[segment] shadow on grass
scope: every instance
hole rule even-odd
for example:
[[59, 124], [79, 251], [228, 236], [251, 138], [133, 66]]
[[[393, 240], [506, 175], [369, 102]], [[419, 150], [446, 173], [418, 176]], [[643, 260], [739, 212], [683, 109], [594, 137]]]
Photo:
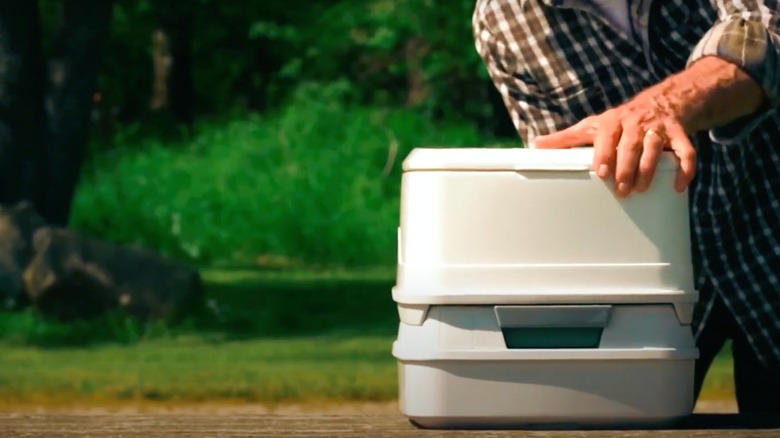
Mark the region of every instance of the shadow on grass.
[[16, 313], [0, 312], [0, 342], [22, 345], [34, 345], [44, 347], [82, 347], [106, 343], [129, 344], [148, 339], [186, 335], [196, 335], [219, 340], [327, 335], [392, 335], [397, 331], [398, 317], [390, 292], [395, 279], [387, 275], [376, 278], [328, 278], [288, 276], [270, 276], [261, 272], [224, 276], [217, 280], [206, 279], [207, 291], [207, 307], [180, 323], [173, 324], [164, 322], [140, 323], [119, 312], [113, 313], [93, 320], [63, 323], [42, 319], [31, 310]]
[[233, 337], [278, 336], [307, 336], [325, 334], [343, 334], [384, 335], [396, 333], [398, 321], [396, 308], [391, 296], [394, 279], [314, 279], [310, 280], [249, 278], [238, 281], [209, 283], [208, 298], [213, 307], [195, 322], [200, 331], [217, 332]]

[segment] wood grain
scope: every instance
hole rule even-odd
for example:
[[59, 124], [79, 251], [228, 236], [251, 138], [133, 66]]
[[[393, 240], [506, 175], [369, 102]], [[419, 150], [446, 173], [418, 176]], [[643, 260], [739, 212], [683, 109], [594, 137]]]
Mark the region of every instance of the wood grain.
[[21, 413], [17, 414], [0, 414], [0, 437], [131, 437], [145, 438], [154, 437], [328, 437], [444, 437], [459, 436], [502, 437], [615, 437], [623, 438], [646, 437], [685, 437], [718, 438], [780, 436], [780, 419], [769, 417], [739, 417], [733, 414], [717, 415], [696, 415], [678, 430], [632, 431], [440, 431], [416, 429], [401, 415], [322, 415], [312, 414], [290, 415], [253, 415], [192, 413], [148, 414], [40, 414]]

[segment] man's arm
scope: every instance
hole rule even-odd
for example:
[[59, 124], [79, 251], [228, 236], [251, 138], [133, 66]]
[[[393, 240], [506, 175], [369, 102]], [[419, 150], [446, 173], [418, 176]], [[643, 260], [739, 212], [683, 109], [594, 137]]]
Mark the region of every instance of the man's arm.
[[536, 86], [521, 79], [521, 75], [516, 75], [517, 67], [525, 63], [510, 46], [514, 37], [509, 30], [498, 24], [507, 22], [512, 19], [503, 8], [494, 8], [486, 2], [479, 2], [472, 18], [476, 50], [486, 67], [486, 71], [501, 96], [516, 129], [524, 144], [532, 144], [537, 136], [553, 133], [561, 126], [566, 126], [566, 120], [560, 106], [539, 92]]
[[780, 33], [778, 29], [778, 0], [757, 1], [714, 1], [719, 13], [719, 20], [695, 48], [685, 70], [640, 93], [624, 105], [584, 120], [568, 129], [536, 139], [535, 146], [542, 148], [562, 148], [593, 144], [595, 149], [594, 167], [603, 179], [614, 175], [617, 192], [625, 196], [633, 190], [644, 191], [649, 187], [661, 152], [665, 147], [671, 149], [680, 159], [680, 170], [675, 186], [678, 191], [683, 191], [694, 177], [696, 152], [687, 136], [696, 132], [726, 128], [743, 137], [755, 123], [740, 124], [740, 120], [761, 118], [763, 108], [776, 108], [780, 102]]
[[636, 100], [651, 99], [661, 111], [680, 114], [680, 121], [686, 132], [690, 134], [704, 130], [709, 130], [719, 127], [756, 112], [766, 101], [765, 93], [759, 84], [740, 67], [717, 56], [706, 56], [697, 60], [686, 69], [638, 95]]
[[[749, 113], [749, 119], [761, 118], [768, 110], [780, 107], [780, 30], [777, 25], [780, 18], [780, 3], [776, 0], [747, 0], [735, 1], [713, 0], [713, 6], [717, 8], [719, 19], [693, 50], [688, 63], [689, 67], [694, 65], [704, 58], [712, 56], [728, 61], [739, 68], [741, 73], [745, 73], [755, 81], [763, 91], [766, 100], [757, 113]], [[718, 133], [726, 134], [730, 131], [734, 131], [737, 140], [747, 135], [755, 124], [745, 120], [735, 122], [735, 118], [723, 121], [716, 121], [701, 129], [713, 130], [716, 137]], [[730, 104], [738, 103], [739, 98]], [[729, 140], [727, 137], [718, 140]]]

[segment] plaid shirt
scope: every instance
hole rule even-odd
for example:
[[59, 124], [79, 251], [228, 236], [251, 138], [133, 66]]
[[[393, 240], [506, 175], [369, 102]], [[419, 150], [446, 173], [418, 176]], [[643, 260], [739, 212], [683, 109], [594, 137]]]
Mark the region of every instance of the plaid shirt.
[[769, 366], [780, 366], [780, 114], [780, 51], [780, 1], [734, 0], [629, 0], [628, 26], [617, 27], [588, 0], [478, 0], [473, 17], [476, 47], [505, 102], [519, 134], [528, 145], [537, 136], [566, 128], [582, 119], [626, 102], [640, 91], [681, 70], [694, 61], [706, 55], [719, 56], [741, 66], [763, 86], [769, 101], [767, 107], [749, 116], [691, 138], [697, 149], [697, 176], [689, 191], [691, 212], [693, 261], [700, 300], [694, 315], [694, 333], [697, 338], [706, 324], [718, 293], [734, 315], [760, 359]]

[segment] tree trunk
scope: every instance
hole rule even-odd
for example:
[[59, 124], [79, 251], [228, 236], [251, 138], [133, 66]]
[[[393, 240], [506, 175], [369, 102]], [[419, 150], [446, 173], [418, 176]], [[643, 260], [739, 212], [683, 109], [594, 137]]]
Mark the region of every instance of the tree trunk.
[[192, 48], [193, 26], [193, 19], [192, 8], [190, 2], [175, 1], [170, 4], [162, 5], [158, 11], [158, 18], [159, 28], [154, 31], [152, 36], [153, 46], [153, 56], [154, 78], [151, 109], [156, 110], [168, 110], [177, 123], [188, 125], [193, 124], [194, 114], [194, 89]]
[[75, 189], [78, 181], [88, 136], [93, 95], [104, 47], [109, 32], [114, 0], [63, 0], [60, 25], [54, 40], [48, 75], [48, 86], [45, 104], [48, 117], [48, 129], [46, 143], [46, 189], [41, 214], [53, 225], [67, 225]]
[[11, 204], [27, 198], [39, 209], [42, 203], [42, 168], [44, 148], [44, 118], [42, 82], [44, 72], [40, 44], [40, 29], [37, 0], [1, 0], [0, 5], [0, 203]]
[[406, 43], [404, 47], [404, 57], [406, 62], [407, 74], [407, 91], [406, 106], [410, 107], [414, 107], [421, 104], [430, 97], [430, 85], [425, 75], [423, 64], [425, 59], [430, 52], [430, 46], [426, 40], [421, 37], [412, 37]]
[[172, 64], [172, 56], [170, 50], [170, 39], [165, 31], [161, 29], [157, 29], [152, 32], [152, 61], [153, 67], [151, 100], [150, 107], [151, 111], [162, 111], [168, 109], [170, 100], [168, 89], [168, 83], [170, 79], [170, 72]]

